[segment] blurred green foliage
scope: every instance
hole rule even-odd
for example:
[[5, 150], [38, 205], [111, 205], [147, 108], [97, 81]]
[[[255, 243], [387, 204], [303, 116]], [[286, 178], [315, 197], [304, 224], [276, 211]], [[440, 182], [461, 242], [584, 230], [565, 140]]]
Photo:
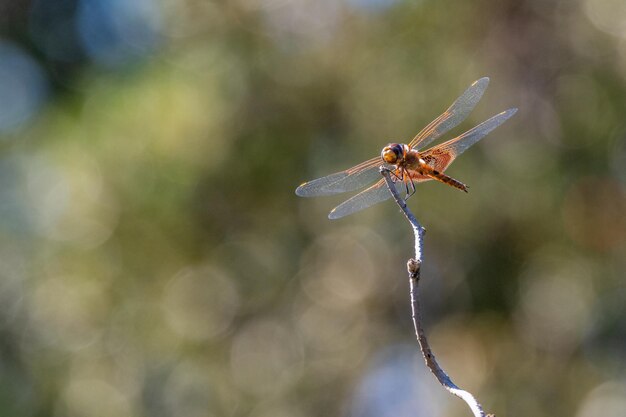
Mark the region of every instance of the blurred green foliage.
[[0, 68], [0, 250], [0, 416], [361, 416], [470, 415], [461, 402], [446, 395], [422, 364], [411, 326], [404, 262], [411, 256], [411, 231], [391, 201], [338, 221], [327, 221], [326, 214], [342, 198], [298, 199], [293, 192], [298, 183], [349, 167], [375, 155], [388, 141], [406, 141], [448, 106], [475, 78], [491, 76], [491, 86], [464, 129], [510, 107], [520, 107], [517, 115], [462, 156], [447, 172], [471, 186], [469, 195], [433, 182], [422, 184], [409, 204], [427, 230], [422, 292], [431, 343], [442, 364], [458, 384], [474, 392], [488, 411], [504, 416], [626, 416], [626, 286], [624, 282], [626, 222], [626, 7], [618, 0], [526, 1], [263, 0], [138, 2], [60, 1], [54, 9], [42, 1], [6, 1], [0, 8], [0, 56], [19, 57]]

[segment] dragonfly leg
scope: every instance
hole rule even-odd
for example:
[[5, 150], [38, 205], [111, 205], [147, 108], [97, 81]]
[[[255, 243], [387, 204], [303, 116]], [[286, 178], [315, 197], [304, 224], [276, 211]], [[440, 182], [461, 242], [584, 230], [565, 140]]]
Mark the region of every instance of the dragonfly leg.
[[409, 196], [410, 191], [409, 188], [409, 183], [407, 182], [403, 183], [405, 184], [405, 198], [406, 200]]
[[[402, 167], [396, 170], [392, 170], [388, 168], [384, 167], [383, 166], [383, 170], [384, 170], [390, 174], [394, 183], [398, 182], [403, 181], [404, 172], [402, 170], [401, 172]], [[400, 174], [397, 173], [400, 172]]]
[[[403, 167], [393, 170], [383, 167], [384, 170], [390, 174], [395, 185], [400, 182], [402, 182], [404, 186], [405, 195], [405, 199], [411, 196], [415, 191], [415, 185]], [[404, 178], [409, 178], [409, 181], [408, 181]]]
[[394, 180], [395, 182], [398, 178], [398, 177], [395, 170], [392, 170], [384, 166], [382, 166], [381, 169], [386, 172], [390, 174], [390, 175]]
[[412, 196], [415, 192], [416, 191], [415, 184], [413, 180], [406, 170], [402, 168], [399, 168], [403, 171], [401, 171], [402, 175], [402, 180], [404, 184], [405, 197], [405, 200]]
[[416, 187], [415, 183], [411, 177], [409, 175], [409, 179], [408, 182], [405, 182], [407, 187], [407, 193], [405, 199], [406, 200], [416, 193]]
[[400, 174], [396, 173], [399, 171], [397, 169], [396, 172], [392, 172], [393, 178], [394, 178], [394, 182], [398, 182], [403, 181], [403, 178], [404, 172], [400, 170]]
[[[409, 186], [409, 182], [411, 182], [411, 178], [404, 169], [404, 168], [401, 167], [397, 170], [400, 171], [400, 175], [396, 175], [397, 182], [401, 181], [404, 186], [404, 196], [405, 200], [410, 193]], [[409, 181], [405, 180], [409, 177]]]

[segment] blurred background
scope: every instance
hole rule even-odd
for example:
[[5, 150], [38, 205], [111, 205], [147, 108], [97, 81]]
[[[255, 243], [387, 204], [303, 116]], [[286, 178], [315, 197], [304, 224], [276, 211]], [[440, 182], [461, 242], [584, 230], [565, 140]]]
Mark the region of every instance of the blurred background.
[[427, 329], [435, 354], [456, 383], [474, 393], [488, 411], [501, 416], [626, 416], [626, 3], [622, 0], [433, 1], [367, 0], [56, 0], [3, 0], [0, 4], [0, 416], [190, 416], [306, 417], [311, 416], [469, 416], [465, 403], [447, 394], [424, 366], [412, 330], [405, 263], [412, 254], [412, 231], [391, 201], [338, 221], [327, 220], [327, 212], [345, 198], [299, 199], [293, 193], [299, 183], [349, 167], [378, 154], [387, 141], [408, 141], [480, 76], [491, 76], [490, 89], [457, 133], [509, 107], [520, 107], [518, 114], [458, 159], [447, 172], [472, 187], [468, 195], [437, 183], [423, 183], [408, 204], [428, 230], [421, 290]]

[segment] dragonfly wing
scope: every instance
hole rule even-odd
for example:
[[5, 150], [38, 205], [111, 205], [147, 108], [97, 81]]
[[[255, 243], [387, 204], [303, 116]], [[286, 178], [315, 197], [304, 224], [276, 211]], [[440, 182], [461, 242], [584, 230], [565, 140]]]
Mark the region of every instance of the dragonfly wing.
[[459, 136], [436, 146], [422, 153], [422, 158], [437, 170], [443, 172], [453, 161], [457, 157], [470, 147], [507, 120], [517, 112], [517, 108], [511, 108], [494, 116]]
[[327, 195], [332, 195], [333, 193], [329, 191], [325, 191], [325, 188], [342, 179], [345, 179], [347, 175], [346, 171], [335, 173], [327, 176], [303, 183], [295, 191], [296, 195], [303, 197], [311, 197]]
[[380, 179], [377, 183], [334, 208], [329, 214], [329, 219], [337, 219], [351, 214], [369, 207], [373, 205], [391, 198], [392, 196], [386, 185], [384, 179]]
[[418, 133], [410, 143], [411, 148], [416, 149], [422, 148], [430, 143], [462, 122], [471, 112], [482, 97], [489, 83], [489, 77], [484, 77], [474, 82], [447, 110]]
[[353, 191], [373, 182], [380, 177], [379, 166], [383, 164], [380, 157], [375, 157], [352, 168], [304, 183], [296, 189], [296, 195], [304, 197], [327, 196], [346, 192]]

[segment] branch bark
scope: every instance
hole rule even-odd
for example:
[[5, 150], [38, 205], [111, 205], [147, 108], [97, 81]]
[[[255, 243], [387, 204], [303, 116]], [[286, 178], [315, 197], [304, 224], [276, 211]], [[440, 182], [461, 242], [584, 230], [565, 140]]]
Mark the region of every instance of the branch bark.
[[442, 386], [449, 392], [465, 401], [471, 410], [475, 417], [496, 417], [492, 414], [485, 414], [480, 404], [471, 393], [460, 388], [456, 385], [440, 366], [437, 361], [428, 342], [425, 332], [422, 326], [422, 318], [421, 307], [418, 296], [418, 286], [420, 278], [420, 272], [423, 256], [423, 241], [425, 230], [416, 218], [408, 208], [404, 199], [401, 198], [387, 169], [381, 167], [380, 171], [384, 178], [387, 186], [397, 204], [411, 225], [415, 239], [415, 258], [411, 259], [407, 262], [407, 266], [409, 277], [410, 294], [412, 314], [412, 318], [417, 339], [424, 359], [427, 366], [437, 379]]

